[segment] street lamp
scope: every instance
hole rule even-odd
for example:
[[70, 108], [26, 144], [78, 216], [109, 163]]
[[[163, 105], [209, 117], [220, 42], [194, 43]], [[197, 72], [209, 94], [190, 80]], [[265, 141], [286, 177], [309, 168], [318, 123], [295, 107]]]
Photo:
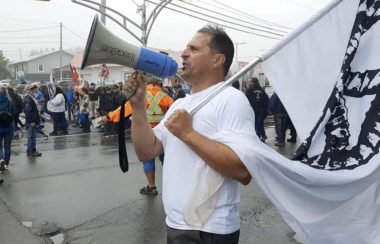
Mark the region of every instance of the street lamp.
[[[161, 0], [152, 11], [148, 18], [146, 15], [146, 5], [145, 0], [143, 2], [139, 9], [142, 11], [142, 17], [141, 24], [136, 23], [118, 11], [114, 9], [109, 7], [105, 4], [107, 0], [102, 0], [101, 4], [91, 0], [71, 0], [73, 3], [81, 5], [94, 10], [98, 12], [112, 20], [119, 25], [124, 29], [136, 39], [144, 46], [146, 46], [151, 29], [156, 18], [163, 8], [173, 0]], [[129, 29], [127, 27], [127, 21], [136, 27], [141, 31], [141, 36], [140, 38], [134, 33]], [[110, 12], [122, 18], [122, 21], [119, 21], [109, 14]], [[100, 8], [98, 9], [90, 5], [96, 5]], [[107, 9], [108, 13], [105, 12]]]

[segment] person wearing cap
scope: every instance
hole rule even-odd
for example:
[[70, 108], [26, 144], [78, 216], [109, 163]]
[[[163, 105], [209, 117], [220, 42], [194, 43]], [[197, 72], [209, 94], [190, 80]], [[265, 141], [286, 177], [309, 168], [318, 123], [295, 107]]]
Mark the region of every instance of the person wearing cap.
[[27, 141], [27, 152], [26, 152], [28, 157], [38, 157], [42, 155], [42, 153], [38, 152], [36, 149], [36, 139], [37, 127], [40, 125], [41, 121], [40, 115], [38, 109], [37, 103], [35, 100], [34, 95], [36, 91], [37, 87], [35, 84], [31, 84], [26, 86], [26, 95], [24, 98], [24, 106], [25, 120], [25, 124], [28, 129], [27, 134], [28, 134]]
[[[161, 87], [162, 83], [157, 79], [153, 79], [147, 83], [146, 88], [146, 105], [147, 119], [151, 127], [153, 128], [161, 121], [165, 114], [173, 103], [173, 101], [167, 93], [163, 92]], [[143, 160], [143, 166], [144, 172], [148, 183], [149, 184], [138, 191], [142, 194], [153, 195], [158, 195], [157, 188], [155, 184], [155, 158], [147, 160]], [[110, 112], [105, 116], [101, 119], [100, 123], [104, 124], [110, 121], [115, 123], [120, 121], [120, 111], [121, 107], [120, 106], [115, 110]], [[129, 102], [125, 103], [125, 117], [128, 118], [132, 114], [132, 110], [131, 106]], [[163, 153], [158, 156], [163, 164], [164, 155]]]

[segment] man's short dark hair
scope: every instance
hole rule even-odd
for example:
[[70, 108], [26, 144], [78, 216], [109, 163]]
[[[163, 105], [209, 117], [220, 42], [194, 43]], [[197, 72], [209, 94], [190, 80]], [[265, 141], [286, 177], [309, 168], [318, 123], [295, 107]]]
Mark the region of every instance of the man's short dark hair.
[[233, 60], [234, 52], [234, 45], [232, 41], [228, 35], [226, 33], [223, 28], [220, 27], [216, 25], [207, 25], [197, 31], [199, 32], [197, 33], [206, 33], [211, 35], [212, 37], [209, 44], [210, 48], [214, 51], [222, 54], [225, 56], [224, 71], [224, 75], [226, 76], [229, 70]]

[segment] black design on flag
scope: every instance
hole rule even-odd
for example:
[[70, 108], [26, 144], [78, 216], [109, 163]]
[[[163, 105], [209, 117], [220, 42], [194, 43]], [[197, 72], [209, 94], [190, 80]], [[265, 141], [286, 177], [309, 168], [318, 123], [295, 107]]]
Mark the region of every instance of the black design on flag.
[[[380, 79], [380, 62], [377, 69], [368, 69], [358, 72], [353, 70], [353, 62], [358, 51], [361, 39], [365, 37], [378, 22], [380, 18], [379, 8], [380, 4], [380, 0], [361, 0], [352, 30], [340, 74], [338, 78], [334, 89], [328, 101], [321, 117], [309, 136], [297, 151], [295, 158], [293, 158], [318, 169], [332, 170], [353, 169], [357, 167], [368, 163], [373, 156], [379, 153], [380, 143], [380, 95], [379, 91]], [[363, 104], [367, 103], [368, 107], [358, 133], [354, 134], [353, 122], [357, 123], [359, 118], [349, 116], [352, 108], [349, 101], [355, 100], [358, 103]], [[325, 144], [322, 152], [311, 156], [309, 150], [314, 140], [319, 136], [317, 132], [324, 125]], [[327, 124], [322, 122], [328, 118]], [[365, 105], [360, 109], [365, 109]]]

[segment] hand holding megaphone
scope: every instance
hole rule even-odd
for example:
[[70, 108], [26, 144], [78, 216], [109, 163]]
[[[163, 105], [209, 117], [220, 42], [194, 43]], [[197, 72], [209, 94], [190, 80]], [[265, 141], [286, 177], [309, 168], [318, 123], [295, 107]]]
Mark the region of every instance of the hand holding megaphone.
[[[87, 42], [81, 67], [83, 69], [90, 65], [108, 63], [124, 65], [160, 78], [166, 78], [175, 76], [178, 68], [178, 66], [174, 59], [166, 54], [158, 52], [142, 47], [138, 47], [124, 41], [114, 35], [109, 31], [106, 28], [96, 15], [94, 18], [93, 22]], [[126, 92], [132, 97], [133, 93]], [[149, 79], [149, 77], [145, 75], [145, 79]]]
[[136, 103], [141, 102], [143, 105], [142, 109], [146, 109], [145, 105], [146, 95], [146, 87], [145, 85], [147, 81], [146, 81], [144, 76], [145, 75], [140, 72], [135, 71], [135, 72], [130, 75], [130, 76], [125, 82], [123, 86], [123, 94], [127, 101], [129, 100], [132, 105]]

